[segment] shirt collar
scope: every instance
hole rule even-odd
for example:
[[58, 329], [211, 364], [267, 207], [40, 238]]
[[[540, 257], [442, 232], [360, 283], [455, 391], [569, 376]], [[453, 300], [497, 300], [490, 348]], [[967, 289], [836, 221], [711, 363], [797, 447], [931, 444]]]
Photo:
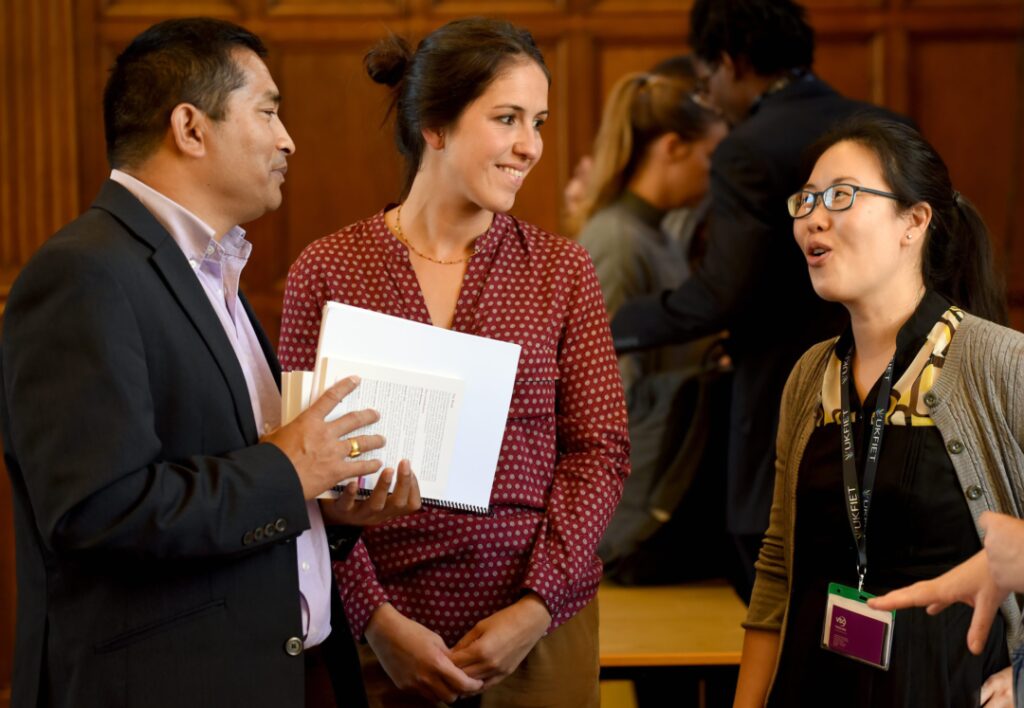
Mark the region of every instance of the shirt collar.
[[802, 68], [796, 68], [785, 73], [774, 82], [761, 94], [755, 99], [748, 113], [748, 117], [753, 115], [761, 108], [765, 101], [773, 96], [781, 93], [792, 84], [802, 81], [810, 81], [814, 79], [814, 74], [806, 69]]
[[113, 169], [109, 178], [130, 191], [168, 232], [181, 249], [193, 269], [198, 269], [204, 260], [211, 257], [218, 259], [223, 252], [246, 261], [251, 251], [251, 243], [245, 239], [246, 232], [239, 226], [232, 227], [218, 242], [215, 237], [215, 230], [188, 209], [136, 178], [118, 169]]
[[656, 207], [634, 193], [627, 190], [622, 195], [619, 200], [620, 203], [624, 208], [650, 227], [660, 232], [661, 223], [664, 217], [667, 212]]
[[[894, 369], [894, 376], [898, 377], [900, 373], [906, 370], [928, 338], [934, 326], [949, 308], [951, 304], [946, 298], [934, 291], [928, 289], [913, 313], [900, 329], [897, 335]], [[848, 325], [836, 344], [835, 353], [841, 361], [850, 350], [853, 345], [852, 327]]]

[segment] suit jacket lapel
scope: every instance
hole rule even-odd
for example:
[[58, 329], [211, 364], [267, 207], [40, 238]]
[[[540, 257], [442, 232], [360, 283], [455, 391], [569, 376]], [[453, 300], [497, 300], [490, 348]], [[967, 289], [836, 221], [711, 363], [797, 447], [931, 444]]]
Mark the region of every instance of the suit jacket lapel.
[[206, 294], [180, 248], [170, 235], [143, 205], [127, 190], [116, 182], [106, 181], [93, 205], [108, 212], [124, 224], [134, 235], [153, 249], [151, 261], [173, 295], [187, 315], [206, 344], [229, 386], [239, 424], [247, 440], [255, 443], [259, 438], [248, 390], [240, 364], [220, 321], [212, 307]]

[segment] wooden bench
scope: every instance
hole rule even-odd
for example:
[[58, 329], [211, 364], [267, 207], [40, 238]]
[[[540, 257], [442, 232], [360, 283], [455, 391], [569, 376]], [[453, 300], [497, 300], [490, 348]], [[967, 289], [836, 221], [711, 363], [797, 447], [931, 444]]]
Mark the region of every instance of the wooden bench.
[[[603, 583], [598, 592], [600, 615], [600, 658], [602, 679], [632, 680], [642, 684], [671, 687], [674, 706], [717, 706], [730, 704], [742, 648], [743, 630], [740, 625], [746, 613], [746, 608], [731, 587], [721, 581], [662, 587], [623, 587]], [[639, 691], [642, 706], [652, 702]]]

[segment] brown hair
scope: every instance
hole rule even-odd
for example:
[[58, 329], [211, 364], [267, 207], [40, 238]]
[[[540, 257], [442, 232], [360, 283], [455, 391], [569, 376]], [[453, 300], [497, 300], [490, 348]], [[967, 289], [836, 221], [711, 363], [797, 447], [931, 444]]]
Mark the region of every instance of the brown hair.
[[600, 127], [594, 145], [594, 164], [589, 176], [581, 206], [572, 217], [571, 230], [576, 231], [597, 211], [612, 201], [625, 189], [650, 144], [665, 133], [675, 133], [684, 141], [698, 141], [717, 119], [715, 113], [697, 104], [691, 97], [694, 86], [692, 63], [688, 61], [685, 75], [679, 72], [678, 62], [673, 64], [674, 75], [654, 73], [633, 73], [622, 78], [613, 87], [605, 106]]
[[422, 133], [423, 128], [441, 129], [454, 124], [468, 105], [485, 92], [488, 87], [511, 63], [533, 60], [551, 80], [542, 55], [529, 32], [506, 21], [486, 18], [468, 18], [450, 22], [426, 36], [414, 52], [403, 38], [393, 35], [381, 41], [368, 52], [364, 59], [367, 72], [374, 81], [392, 87], [393, 97], [389, 112], [395, 112], [395, 141], [406, 164], [402, 198], [408, 194], [420, 165], [425, 145]]

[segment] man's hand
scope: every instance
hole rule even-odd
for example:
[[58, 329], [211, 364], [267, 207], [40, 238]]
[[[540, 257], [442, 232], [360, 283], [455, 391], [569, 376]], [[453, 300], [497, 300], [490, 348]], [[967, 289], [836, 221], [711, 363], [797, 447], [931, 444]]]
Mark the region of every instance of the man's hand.
[[483, 682], [470, 677], [455, 665], [450, 658], [451, 653], [440, 636], [418, 623], [405, 617], [388, 602], [374, 611], [365, 633], [366, 638], [385, 671], [399, 689], [415, 692], [429, 700], [452, 703], [460, 696], [477, 692], [482, 689]]
[[279, 447], [292, 463], [299, 477], [305, 499], [313, 499], [346, 479], [375, 472], [382, 464], [377, 460], [349, 459], [353, 440], [361, 452], [382, 448], [384, 439], [378, 435], [360, 435], [342, 441], [343, 436], [378, 420], [379, 416], [374, 410], [364, 410], [351, 412], [331, 422], [326, 422], [325, 418], [359, 383], [358, 377], [350, 377], [340, 381], [325, 391], [323, 395], [290, 423], [264, 436], [261, 440]]
[[499, 682], [515, 670], [544, 634], [551, 623], [551, 616], [543, 603], [536, 594], [530, 593], [512, 605], [489, 616], [475, 625], [452, 649], [452, 661], [469, 676], [483, 681], [482, 691]]
[[360, 500], [357, 495], [357, 486], [354, 482], [346, 485], [342, 494], [335, 501], [320, 500], [321, 510], [326, 524], [357, 526], [369, 526], [379, 524], [398, 516], [413, 513], [420, 509], [421, 503], [418, 483], [407, 460], [399, 462], [397, 480], [394, 491], [389, 494], [390, 485], [394, 475], [391, 468], [385, 469], [381, 474], [370, 496]]
[[975, 608], [967, 635], [967, 644], [970, 651], [977, 655], [983, 650], [994, 618], [1001, 604], [1008, 594], [996, 584], [989, 569], [987, 550], [982, 550], [963, 563], [932, 580], [922, 581], [868, 601], [869, 606], [882, 610], [893, 610], [911, 607], [926, 607], [929, 615], [937, 614], [953, 603], [960, 602]]
[[979, 524], [985, 532], [984, 544], [988, 557], [989, 568], [996, 583], [1000, 588], [1015, 592], [1024, 592], [1024, 521], [1013, 516], [985, 511], [979, 519]]

